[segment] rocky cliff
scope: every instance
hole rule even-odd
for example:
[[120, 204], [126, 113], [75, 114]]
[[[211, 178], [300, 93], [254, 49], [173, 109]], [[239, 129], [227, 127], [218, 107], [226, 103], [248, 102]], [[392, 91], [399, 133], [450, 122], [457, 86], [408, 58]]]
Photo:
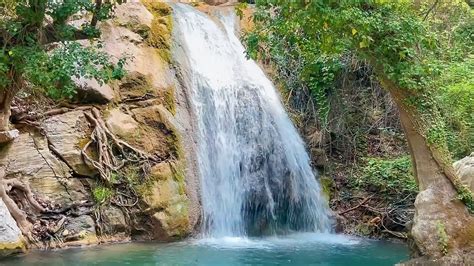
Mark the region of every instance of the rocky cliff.
[[126, 58], [126, 76], [121, 81], [108, 84], [99, 84], [93, 80], [77, 79], [78, 92], [75, 98], [68, 102], [53, 103], [54, 106], [37, 106], [30, 108], [24, 104], [29, 99], [21, 99], [14, 114], [15, 126], [20, 132], [19, 137], [0, 148], [0, 164], [3, 176], [0, 195], [0, 255], [21, 251], [25, 248], [52, 248], [137, 239], [153, 239], [165, 241], [182, 238], [191, 234], [199, 218], [198, 181], [194, 163], [191, 114], [171, 62], [171, 48], [172, 24], [171, 9], [168, 5], [154, 1], [134, 2], [117, 6], [114, 18], [100, 25], [103, 49], [115, 59]]

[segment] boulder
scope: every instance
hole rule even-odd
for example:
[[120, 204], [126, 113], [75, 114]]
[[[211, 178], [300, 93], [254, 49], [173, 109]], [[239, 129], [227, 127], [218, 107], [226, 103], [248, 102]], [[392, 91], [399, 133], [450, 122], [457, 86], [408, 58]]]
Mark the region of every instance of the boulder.
[[[468, 250], [474, 250], [474, 220], [467, 209], [461, 201], [457, 200], [457, 193], [453, 188], [451, 183], [446, 179], [442, 179], [437, 182], [432, 184], [418, 194], [415, 201], [416, 214], [415, 213], [413, 226], [411, 232], [417, 246], [422, 255], [426, 255], [432, 258], [440, 258], [446, 255], [453, 258], [458, 257], [462, 257], [462, 252]], [[447, 245], [444, 251], [443, 245]]]
[[471, 192], [474, 192], [474, 152], [468, 156], [454, 163], [453, 166], [458, 175], [462, 182], [464, 184], [470, 188]]
[[15, 221], [8, 210], [2, 199], [0, 199], [0, 258], [2, 257], [21, 252], [24, 250], [24, 244], [21, 232], [17, 225]]
[[146, 9], [144, 5], [139, 2], [129, 2], [117, 6], [114, 10], [114, 22], [120, 26], [129, 27], [135, 27], [139, 26], [144, 27], [144, 26], [150, 28], [153, 19], [153, 15]]
[[45, 132], [51, 148], [61, 159], [65, 161], [70, 168], [77, 174], [85, 176], [94, 176], [97, 171], [85, 163], [82, 157], [82, 148], [88, 140], [91, 132], [91, 129], [83, 111], [72, 111], [51, 117], [43, 122], [42, 127]]
[[170, 163], [164, 163], [166, 162], [155, 165], [151, 170], [151, 177], [156, 178], [151, 184], [147, 185], [147, 192], [142, 194], [143, 200], [147, 204], [151, 211], [156, 230], [155, 237], [164, 239], [177, 238], [181, 237], [189, 233], [189, 225], [188, 200], [184, 190], [183, 183], [176, 179]]
[[137, 132], [139, 125], [133, 118], [133, 117], [121, 111], [120, 108], [115, 108], [110, 110], [106, 122], [111, 131], [115, 134], [121, 137], [130, 136]]
[[77, 93], [76, 100], [81, 103], [90, 103], [105, 104], [111, 102], [114, 98], [114, 92], [109, 84], [100, 84], [97, 80], [93, 79], [79, 78], [80, 79], [73, 78], [77, 88], [76, 89]]

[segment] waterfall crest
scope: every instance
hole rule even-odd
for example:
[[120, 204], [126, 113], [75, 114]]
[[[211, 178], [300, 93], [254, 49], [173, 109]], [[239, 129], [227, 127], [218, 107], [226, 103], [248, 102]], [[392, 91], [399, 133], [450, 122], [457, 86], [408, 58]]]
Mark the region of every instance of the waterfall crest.
[[331, 223], [327, 204], [321, 195], [320, 186], [311, 169], [309, 157], [305, 150], [303, 142], [285, 111], [274, 86], [255, 62], [246, 58], [244, 48], [234, 33], [235, 14], [223, 15], [219, 23], [191, 7], [183, 4], [173, 5], [175, 17], [176, 38], [184, 53], [177, 63], [182, 66], [186, 65], [186, 75], [189, 79], [186, 90], [196, 117], [198, 136], [198, 152], [197, 157], [201, 180], [201, 193], [203, 213], [203, 235], [212, 237], [261, 235], [266, 234], [283, 234], [293, 231], [326, 232], [330, 231]]

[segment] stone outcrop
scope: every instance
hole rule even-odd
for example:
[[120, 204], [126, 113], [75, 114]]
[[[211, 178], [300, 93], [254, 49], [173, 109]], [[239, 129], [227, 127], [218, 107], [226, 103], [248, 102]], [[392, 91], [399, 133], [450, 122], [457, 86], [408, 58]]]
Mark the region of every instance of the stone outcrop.
[[471, 191], [474, 191], [474, 152], [468, 156], [454, 163], [453, 166], [458, 175], [461, 180], [462, 183], [470, 188]]
[[76, 100], [81, 103], [92, 103], [105, 104], [113, 101], [115, 94], [113, 88], [108, 84], [99, 84], [99, 82], [93, 79], [79, 78], [81, 79], [74, 79], [77, 87], [77, 91]]
[[[0, 147], [0, 167], [5, 168], [5, 179], [17, 179], [30, 187], [34, 196], [46, 213], [19, 202], [19, 208], [32, 220], [32, 234], [43, 242], [45, 247], [81, 246], [117, 240], [144, 239], [173, 240], [191, 234], [199, 219], [199, 202], [196, 190], [198, 186], [193, 153], [182, 148], [189, 140], [183, 141], [190, 133], [191, 117], [175, 73], [170, 64], [170, 51], [155, 47], [149, 39], [153, 30], [153, 23], [167, 20], [167, 31], [170, 31], [170, 16], [161, 19], [159, 12], [151, 12], [141, 2], [134, 1], [118, 6], [115, 10], [115, 17], [111, 20], [101, 23], [103, 50], [111, 55], [114, 61], [126, 55], [130, 57], [125, 66], [128, 75], [122, 80], [104, 86], [92, 80], [75, 80], [79, 87], [76, 102], [85, 105], [78, 108], [62, 108], [57, 112], [38, 118], [37, 128], [26, 126], [21, 129], [16, 139]], [[86, 154], [95, 161], [98, 157], [97, 140], [90, 137], [96, 128], [90, 115], [92, 107], [83, 104], [93, 104], [102, 117], [105, 125], [115, 137], [158, 159], [141, 164], [137, 161], [129, 161], [120, 169], [114, 172], [111, 184], [106, 185], [100, 177], [97, 167], [85, 159], [82, 151], [87, 144]], [[24, 249], [21, 232], [5, 207], [0, 201], [0, 253], [4, 248], [9, 251], [0, 255]], [[50, 236], [60, 240], [55, 243]], [[120, 196], [128, 193], [129, 198]], [[131, 198], [130, 202], [122, 201]]]
[[59, 157], [77, 174], [85, 176], [92, 176], [96, 174], [96, 171], [91, 167], [85, 164], [81, 154], [82, 148], [90, 135], [91, 129], [83, 111], [74, 111], [54, 116], [44, 121], [42, 127], [44, 130], [51, 149]]

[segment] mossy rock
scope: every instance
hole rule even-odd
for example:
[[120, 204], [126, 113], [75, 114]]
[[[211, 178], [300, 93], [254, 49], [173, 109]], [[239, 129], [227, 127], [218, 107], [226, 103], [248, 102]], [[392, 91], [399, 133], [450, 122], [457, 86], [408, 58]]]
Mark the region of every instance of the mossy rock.
[[322, 190], [323, 195], [327, 201], [329, 201], [332, 195], [332, 191], [334, 184], [334, 180], [330, 177], [328, 177], [323, 175], [321, 176], [320, 177], [320, 182]]
[[147, 36], [147, 43], [151, 46], [156, 48], [159, 55], [167, 62], [171, 62], [171, 55], [170, 50], [173, 25], [172, 15], [172, 8], [167, 4], [162, 2], [148, 1], [143, 1], [147, 9], [152, 13], [154, 17], [152, 21], [150, 30]]
[[124, 77], [122, 81], [119, 86], [120, 92], [123, 99], [131, 99], [144, 98], [148, 93], [152, 96], [156, 96], [156, 93], [152, 85], [150, 78], [138, 72], [132, 72]]
[[26, 252], [26, 248], [25, 243], [22, 239], [16, 242], [0, 243], [0, 258], [9, 256], [17, 254]]

